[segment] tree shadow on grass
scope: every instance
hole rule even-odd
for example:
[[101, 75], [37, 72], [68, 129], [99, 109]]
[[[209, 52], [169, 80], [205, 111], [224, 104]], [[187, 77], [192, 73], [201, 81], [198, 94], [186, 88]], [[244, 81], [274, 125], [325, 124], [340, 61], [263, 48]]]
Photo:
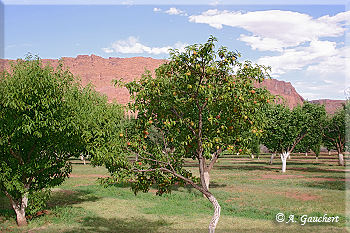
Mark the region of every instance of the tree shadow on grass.
[[[59, 190], [55, 190], [51, 192], [51, 196], [47, 203], [47, 208], [49, 211], [59, 206], [70, 206], [74, 204], [77, 204], [85, 202], [92, 202], [96, 201], [101, 198], [94, 195], [89, 191], [85, 191]], [[15, 219], [16, 215], [10, 204], [8, 199], [2, 195], [0, 195], [0, 224], [10, 219]], [[34, 218], [41, 217], [36, 215]], [[30, 219], [34, 217], [30, 216]], [[27, 215], [29, 218], [28, 214]]]
[[[305, 161], [287, 161], [287, 167], [288, 169], [288, 165], [309, 165], [311, 164], [317, 166], [322, 166], [326, 164], [322, 163], [315, 163], [317, 162], [312, 163]], [[264, 166], [268, 165], [268, 162], [270, 161], [248, 161], [247, 164], [261, 165]], [[279, 161], [275, 161], [273, 165], [281, 165], [281, 160], [277, 160]]]
[[78, 190], [80, 191], [72, 190], [56, 190], [52, 192], [50, 200], [48, 202], [48, 207], [51, 208], [57, 206], [65, 206], [82, 203], [85, 202], [94, 202], [100, 199], [101, 198], [95, 195], [94, 195], [92, 191], [84, 190]]
[[212, 169], [219, 170], [260, 170], [271, 171], [275, 171], [279, 169], [270, 167], [262, 166], [258, 166], [254, 165], [250, 166], [244, 165], [217, 165], [219, 166], [214, 166], [214, 168]]
[[[222, 165], [216, 166], [212, 169], [219, 170], [245, 170], [249, 171], [254, 170], [259, 171], [257, 170], [270, 171], [274, 171], [279, 172], [281, 169], [281, 167], [276, 167], [277, 164], [270, 167], [269, 166], [269, 165], [262, 166], [250, 165], [252, 166], [246, 165]], [[346, 171], [338, 170], [330, 170], [317, 168], [311, 167], [288, 167], [289, 164], [287, 162], [287, 172], [291, 170], [294, 171], [312, 172], [327, 173], [343, 173]]]
[[172, 225], [164, 220], [160, 220], [152, 221], [145, 218], [139, 217], [124, 219], [110, 218], [110, 219], [99, 217], [86, 217], [81, 221], [81, 225], [80, 227], [64, 231], [64, 233], [84, 233], [88, 232], [107, 233], [111, 232], [126, 233], [152, 232], [156, 232], [162, 227], [163, 227]]
[[[198, 197], [199, 196], [203, 195], [196, 189], [191, 185], [189, 184], [187, 184], [183, 186], [177, 185], [173, 185], [172, 187], [172, 191], [175, 191], [184, 192], [184, 191], [188, 193], [198, 193]], [[209, 185], [209, 188], [220, 188], [228, 186], [226, 184], [222, 184], [215, 182], [211, 181]], [[183, 188], [186, 190], [181, 189], [179, 188]]]
[[350, 190], [349, 184], [348, 186], [347, 186], [345, 181], [324, 181], [320, 182], [312, 182], [302, 185], [305, 186], [315, 188], [323, 189], [336, 190]]

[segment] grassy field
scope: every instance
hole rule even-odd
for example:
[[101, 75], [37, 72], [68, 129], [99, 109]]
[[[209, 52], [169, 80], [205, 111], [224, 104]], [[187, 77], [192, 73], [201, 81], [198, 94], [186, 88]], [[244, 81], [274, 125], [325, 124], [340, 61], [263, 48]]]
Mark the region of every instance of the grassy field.
[[[281, 174], [280, 170], [281, 165], [280, 159], [276, 158], [273, 165], [268, 165], [269, 155], [263, 156], [259, 159], [252, 159], [247, 156], [233, 156], [225, 155], [215, 166], [211, 174], [211, 183], [210, 190], [214, 193], [222, 207], [221, 217], [216, 232], [346, 232], [346, 199], [348, 186], [346, 184], [349, 179], [347, 168], [337, 166], [336, 156], [323, 155], [317, 162], [313, 156], [307, 156], [294, 155], [287, 163], [287, 173]], [[212, 213], [212, 206], [199, 192], [189, 187], [183, 188], [176, 188], [171, 194], [160, 197], [155, 195], [155, 190], [135, 196], [129, 187], [114, 187], [104, 188], [97, 183], [97, 177], [109, 175], [105, 169], [100, 167], [95, 168], [75, 160], [71, 177], [60, 186], [54, 189], [49, 204], [48, 213], [31, 220], [28, 226], [20, 229], [16, 227], [14, 214], [5, 198], [0, 198], [0, 232], [133, 232], [206, 232]], [[307, 223], [302, 227], [300, 217], [304, 215], [313, 216], [324, 216], [339, 216], [339, 223]], [[298, 222], [292, 223], [278, 223], [275, 219], [276, 213], [284, 213], [287, 217], [293, 214]], [[198, 174], [195, 164], [190, 161], [186, 164], [194, 174]]]

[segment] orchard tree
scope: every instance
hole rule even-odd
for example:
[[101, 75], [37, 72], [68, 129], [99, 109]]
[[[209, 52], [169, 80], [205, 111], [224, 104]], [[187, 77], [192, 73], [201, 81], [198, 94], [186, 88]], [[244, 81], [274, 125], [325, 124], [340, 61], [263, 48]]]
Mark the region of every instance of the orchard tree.
[[[241, 54], [229, 51], [224, 47], [215, 50], [215, 37], [210, 37], [206, 43], [193, 45], [186, 47], [185, 51], [171, 50], [169, 61], [158, 68], [154, 79], [148, 71], [140, 80], [125, 84], [134, 100], [129, 106], [137, 115], [134, 126], [120, 134], [124, 141], [125, 150], [134, 155], [137, 160], [130, 161], [118, 158], [109, 160], [106, 166], [117, 181], [123, 181], [131, 182], [134, 192], [141, 191], [147, 192], [153, 183], [158, 187], [157, 195], [169, 192], [172, 185], [188, 183], [203, 194], [212, 204], [214, 208], [214, 214], [209, 225], [209, 231], [214, 232], [220, 216], [221, 208], [217, 200], [209, 190], [209, 173], [216, 161], [224, 150], [243, 153], [248, 151], [251, 139], [243, 137], [243, 133], [249, 131], [257, 135], [261, 135], [264, 124], [262, 112], [272, 97], [266, 89], [255, 88], [254, 84], [263, 80], [267, 75], [265, 67], [252, 64], [248, 61], [243, 63], [236, 61]], [[197, 161], [199, 169], [199, 180], [183, 167], [185, 158], [191, 158]]]
[[327, 147], [328, 148], [333, 149], [333, 148], [337, 150], [338, 156], [338, 164], [341, 166], [345, 166], [343, 154], [345, 150], [346, 140], [347, 139], [345, 133], [346, 126], [350, 125], [345, 122], [349, 123], [349, 103], [348, 101], [345, 108], [345, 106], [332, 115], [328, 117], [325, 125], [323, 137], [324, 142]]
[[[69, 157], [79, 155], [82, 151], [89, 150], [89, 146], [99, 146], [98, 139], [102, 145], [105, 140], [100, 140], [108, 132], [101, 130], [110, 123], [106, 122], [107, 118], [120, 110], [111, 111], [106, 107], [107, 101], [97, 95], [89, 88], [83, 89], [68, 70], [63, 68], [63, 64], [59, 64], [55, 69], [48, 65], [44, 66], [38, 57], [29, 56], [24, 60], [18, 59], [16, 63], [13, 63], [9, 71], [2, 72], [0, 78], [0, 191], [7, 196], [16, 214], [18, 226], [27, 225], [25, 214], [28, 203], [28, 196], [45, 189], [61, 184], [68, 176], [71, 171], [71, 165], [68, 161]], [[95, 125], [100, 126], [97, 130]]]
[[78, 155], [90, 154], [92, 165], [99, 165], [101, 161], [108, 153], [114, 153], [119, 142], [118, 141], [120, 130], [126, 122], [123, 108], [118, 104], [116, 102], [108, 103], [107, 97], [102, 95], [96, 91], [94, 89], [91, 85], [87, 85], [86, 87], [78, 89], [75, 91], [70, 92], [70, 95], [66, 97], [71, 107], [75, 109], [73, 117], [78, 131], [80, 132], [80, 140], [75, 145], [76, 150], [78, 151]]
[[270, 151], [274, 151], [280, 153], [282, 164], [282, 172], [286, 172], [286, 160], [300, 141], [309, 135], [312, 139], [312, 135], [321, 134], [322, 136], [322, 127], [319, 126], [325, 118], [326, 113], [323, 105], [318, 105], [306, 102], [304, 102], [303, 106], [298, 106], [291, 110], [284, 105], [279, 104], [271, 106], [271, 107], [267, 112], [268, 125], [266, 129], [266, 134], [264, 138], [264, 144]]
[[[317, 124], [313, 124], [313, 127], [308, 128], [308, 132], [302, 140], [296, 145], [295, 150], [298, 152], [308, 153], [311, 149], [315, 154], [317, 160], [320, 152], [320, 148], [323, 141], [324, 127], [325, 129], [326, 119], [326, 112], [323, 106], [315, 103], [312, 104], [308, 104], [303, 106], [304, 112], [311, 112], [317, 109], [319, 111], [318, 114], [320, 117]], [[305, 109], [308, 108], [310, 109]]]

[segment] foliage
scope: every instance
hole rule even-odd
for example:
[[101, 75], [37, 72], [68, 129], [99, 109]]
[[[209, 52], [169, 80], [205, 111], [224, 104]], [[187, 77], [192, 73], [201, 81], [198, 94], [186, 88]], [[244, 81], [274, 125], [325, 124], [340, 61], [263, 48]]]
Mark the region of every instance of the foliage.
[[255, 135], [252, 136], [251, 147], [251, 153], [258, 156], [260, 155], [260, 137], [259, 137]]
[[47, 203], [51, 196], [51, 190], [49, 189], [45, 189], [37, 191], [36, 191], [32, 193], [29, 193], [28, 198], [28, 206], [26, 210], [26, 213], [30, 216], [35, 217], [35, 214], [40, 211], [44, 210], [47, 206]]
[[[267, 75], [265, 66], [253, 65], [249, 61], [241, 63], [236, 60], [241, 56], [237, 53], [229, 51], [224, 47], [214, 50], [216, 38], [211, 37], [205, 44], [196, 44], [187, 47], [185, 52], [171, 50], [169, 61], [159, 67], [156, 71], [156, 77], [153, 79], [150, 72], [145, 73], [139, 81], [135, 81], [125, 84], [134, 100], [129, 106], [132, 111], [137, 112], [137, 118], [131, 128], [132, 132], [124, 131], [125, 146], [130, 153], [138, 154], [138, 161], [128, 164], [123, 163], [117, 168], [113, 165], [107, 167], [113, 172], [118, 170], [120, 176], [121, 169], [136, 171], [132, 179], [134, 191], [147, 191], [153, 182], [158, 185], [158, 195], [168, 191], [172, 184], [183, 181], [177, 174], [189, 179], [192, 175], [183, 168], [183, 158], [203, 159], [203, 160], [212, 158], [214, 154], [226, 150], [237, 152], [247, 151], [251, 138], [243, 137], [243, 133], [250, 132], [261, 136], [264, 123], [262, 119], [261, 109], [265, 108], [271, 98], [267, 90], [254, 87], [255, 82], [263, 80]], [[156, 141], [151, 138], [151, 130], [159, 136]]]
[[326, 121], [326, 125], [324, 130], [323, 139], [325, 146], [330, 149], [336, 149], [339, 154], [343, 153], [345, 150], [345, 145], [347, 144], [346, 139], [347, 139], [345, 134], [346, 128], [347, 127], [349, 127], [349, 102], [347, 102], [345, 106], [332, 115], [328, 116], [327, 120]]
[[311, 150], [318, 155], [320, 151], [320, 147], [323, 141], [324, 127], [325, 129], [326, 123], [326, 113], [325, 108], [318, 104], [312, 103], [314, 104], [306, 104], [304, 103], [303, 109], [306, 113], [307, 114], [313, 114], [313, 117], [308, 117], [309, 121], [310, 122], [304, 122], [307, 124], [311, 124], [312, 126], [313, 127], [309, 127], [308, 132], [302, 140], [296, 145], [295, 150], [299, 152], [307, 152]]
[[76, 90], [71, 92], [67, 99], [72, 108], [75, 108], [74, 117], [76, 126], [80, 133], [80, 141], [75, 144], [75, 147], [79, 154], [90, 154], [93, 165], [100, 165], [101, 159], [111, 154], [116, 153], [116, 148], [118, 148], [118, 143], [117, 143], [121, 127], [125, 124], [124, 111], [122, 107], [115, 102], [108, 103], [107, 97], [102, 95], [94, 90], [92, 86], [88, 84], [85, 88]]
[[25, 60], [17, 60], [17, 63], [13, 64], [10, 72], [5, 71], [1, 73], [0, 84], [0, 153], [1, 158], [0, 171], [0, 189], [9, 193], [16, 201], [26, 192], [31, 192], [60, 184], [68, 175], [71, 170], [70, 165], [66, 163], [67, 154], [74, 152], [73, 144], [77, 139], [74, 128], [71, 122], [70, 113], [75, 110], [67, 107], [64, 97], [71, 87], [77, 85], [74, 81], [73, 76], [60, 65], [55, 71], [50, 66], [43, 66], [38, 58], [29, 57]]
[[272, 151], [281, 152], [292, 152], [295, 147], [302, 141], [305, 140], [303, 145], [320, 143], [326, 113], [323, 105], [320, 105], [304, 102], [303, 106], [298, 106], [291, 110], [287, 107], [283, 105], [273, 105], [267, 112], [268, 126], [266, 130], [266, 135], [264, 138], [264, 145]]
[[[129, 108], [138, 116], [132, 124], [119, 136], [125, 140], [124, 149], [136, 159], [129, 162], [125, 154], [122, 160], [119, 153], [115, 160], [109, 160], [105, 165], [113, 175], [115, 180], [129, 182], [135, 194], [139, 191], [147, 192], [153, 184], [157, 187], [157, 194], [169, 193], [173, 185], [177, 184], [181, 185], [188, 183], [201, 192], [214, 205], [214, 214], [209, 226], [210, 232], [214, 231], [220, 216], [220, 206], [213, 194], [209, 192], [209, 172], [224, 149], [240, 153], [248, 150], [251, 138], [245, 136], [253, 134], [257, 136], [263, 134], [264, 120], [263, 110], [273, 97], [267, 90], [255, 87], [256, 82], [260, 82], [268, 76], [266, 67], [252, 64], [249, 60], [243, 63], [236, 60], [241, 54], [229, 51], [224, 47], [215, 50], [215, 38], [211, 36], [205, 44], [196, 44], [186, 47], [184, 53], [177, 50], [170, 50], [170, 60], [156, 69], [154, 79], [149, 71], [143, 75], [139, 81], [135, 81], [125, 84], [121, 80], [115, 83], [123, 85], [128, 89], [133, 101], [129, 104]], [[184, 166], [184, 158], [191, 158], [197, 161], [199, 168], [199, 177], [200, 184]], [[107, 179], [107, 184], [114, 181]], [[206, 163], [207, 158], [211, 163]]]
[[110, 131], [114, 130], [115, 123], [106, 119], [114, 120], [122, 115], [121, 109], [115, 105], [108, 105], [106, 98], [102, 97], [89, 87], [83, 89], [71, 73], [60, 63], [55, 69], [49, 65], [44, 66], [38, 57], [29, 56], [24, 60], [18, 59], [11, 67], [9, 71], [2, 72], [0, 78], [0, 189], [10, 200], [16, 212], [25, 210], [28, 195], [37, 200], [41, 199], [36, 195], [43, 189], [48, 189], [62, 183], [71, 171], [71, 165], [68, 161], [69, 157], [76, 156], [85, 151], [102, 151], [106, 143], [105, 134], [110, 138]]

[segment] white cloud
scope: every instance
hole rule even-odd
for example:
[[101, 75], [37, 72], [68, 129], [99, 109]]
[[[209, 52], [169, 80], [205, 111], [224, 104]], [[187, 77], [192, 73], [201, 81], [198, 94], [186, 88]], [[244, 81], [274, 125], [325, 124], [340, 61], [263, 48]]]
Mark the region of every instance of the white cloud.
[[341, 47], [343, 48], [336, 49], [336, 53], [330, 56], [325, 56], [316, 64], [311, 65], [307, 67], [307, 71], [309, 72], [316, 73], [320, 74], [321, 76], [325, 76], [333, 74], [339, 74], [344, 77], [344, 76], [348, 74], [345, 69], [347, 64], [348, 64], [350, 57], [350, 47]]
[[117, 53], [130, 54], [130, 53], [139, 54], [145, 53], [157, 55], [162, 54], [168, 54], [170, 49], [174, 48], [182, 51], [187, 44], [181, 42], [177, 42], [176, 44], [172, 46], [158, 47], [151, 47], [144, 45], [141, 43], [139, 41], [136, 37], [131, 36], [127, 38], [129, 39], [123, 40], [119, 40], [112, 43], [110, 47], [104, 48], [102, 48], [103, 51], [107, 53], [111, 53], [113, 52]]
[[158, 12], [163, 11], [159, 8], [153, 8], [154, 13], [155, 12]]
[[106, 53], [112, 53], [114, 50], [110, 48], [102, 48], [102, 50]]
[[168, 10], [164, 12], [170, 15], [185, 15], [187, 14], [183, 11], [179, 9], [172, 7]]
[[331, 81], [331, 83], [320, 80], [316, 81], [313, 81], [307, 80], [303, 82], [299, 82], [293, 83], [293, 85], [297, 90], [300, 95], [306, 99], [312, 100], [313, 99], [321, 99], [328, 98], [336, 96], [337, 99], [344, 99], [344, 92], [345, 86], [344, 79], [338, 77], [334, 77], [334, 80]]
[[340, 13], [334, 16], [325, 16], [315, 19], [309, 15], [296, 12], [276, 10], [260, 11], [247, 12], [247, 13], [238, 12], [222, 11], [216, 9], [206, 11], [199, 15], [193, 15], [188, 17], [190, 22], [207, 24], [215, 28], [220, 29], [224, 26], [236, 27], [244, 29], [253, 34], [251, 35], [241, 35], [239, 39], [245, 42], [254, 49], [265, 51], [267, 50], [276, 51], [280, 51], [285, 48], [298, 46], [306, 42], [317, 40], [323, 37], [338, 37], [343, 35], [346, 29], [344, 25], [349, 25], [350, 11]]
[[283, 50], [280, 55], [274, 56], [265, 56], [258, 59], [257, 62], [258, 64], [269, 65], [272, 67], [272, 75], [277, 76], [287, 73], [289, 71], [305, 69], [308, 71], [317, 71], [318, 73], [333, 72], [338, 71], [343, 69], [340, 68], [345, 66], [345, 47], [341, 48], [336, 48], [336, 43], [328, 41], [317, 41], [311, 41], [308, 46], [300, 46], [295, 48], [287, 49]]
[[239, 38], [239, 40], [240, 40], [247, 43], [253, 50], [268, 51], [282, 51], [282, 49], [285, 45], [283, 42], [277, 39], [273, 38], [262, 38], [258, 36], [249, 36], [241, 34]]

